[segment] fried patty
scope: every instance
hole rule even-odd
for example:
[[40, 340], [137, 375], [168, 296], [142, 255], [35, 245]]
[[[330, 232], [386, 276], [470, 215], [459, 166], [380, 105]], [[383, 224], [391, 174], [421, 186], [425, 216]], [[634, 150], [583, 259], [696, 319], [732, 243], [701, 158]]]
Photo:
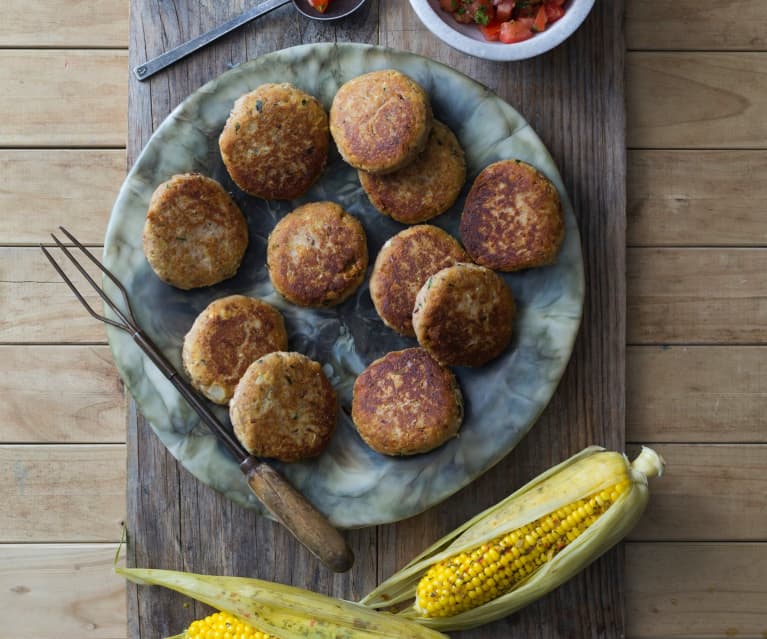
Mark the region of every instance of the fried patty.
[[454, 204], [466, 179], [466, 163], [463, 150], [456, 137], [447, 126], [435, 120], [425, 149], [412, 163], [395, 172], [383, 175], [376, 175], [362, 171], [358, 172], [360, 182], [373, 205], [382, 213], [402, 223], [411, 224], [426, 221], [443, 213]]
[[244, 216], [229, 195], [217, 181], [198, 174], [184, 174], [175, 176], [155, 189], [150, 201], [143, 233], [143, 249], [150, 266], [161, 280], [180, 289], [189, 289], [213, 285], [234, 275], [239, 267], [248, 243], [248, 230]]
[[563, 240], [565, 229], [559, 194], [553, 184], [532, 166], [517, 160], [505, 160], [489, 165], [477, 176], [467, 197], [460, 223], [460, 235], [466, 249], [476, 263], [501, 271], [514, 271], [553, 263]]
[[252, 362], [270, 352], [287, 350], [288, 340], [283, 318], [279, 311], [269, 304], [259, 299], [238, 295], [232, 295], [214, 301], [198, 315], [184, 340], [182, 352], [183, 366], [194, 386], [210, 400], [219, 404], [228, 404], [241, 377]]
[[320, 364], [299, 353], [291, 352], [273, 352], [262, 357], [251, 364], [238, 384], [230, 404], [230, 415], [235, 434], [246, 449], [253, 455], [278, 459], [285, 462], [292, 462], [319, 455], [328, 443], [335, 427], [337, 408], [336, 395]]
[[429, 278], [418, 293], [413, 314], [413, 324], [419, 344], [440, 362], [446, 365], [465, 366], [480, 366], [498, 356], [508, 345], [511, 340], [515, 306], [511, 292], [501, 277], [491, 270], [478, 265], [461, 263], [442, 270]]
[[422, 87], [406, 75], [396, 70], [383, 70], [363, 74], [343, 84], [336, 93], [330, 111], [330, 130], [339, 151], [346, 162], [354, 167], [371, 173], [382, 174], [395, 171], [413, 162], [425, 147], [432, 125], [433, 116], [428, 96]]
[[361, 436], [368, 445], [379, 453], [390, 455], [409, 455], [430, 451], [457, 435], [463, 419], [463, 405], [461, 391], [452, 372], [440, 364], [420, 347], [390, 353], [372, 363], [357, 379], [354, 386], [352, 418]]
[[331, 306], [341, 303], [350, 296], [363, 281], [368, 263], [367, 241], [363, 227], [357, 219], [343, 210], [338, 204], [331, 202], [316, 202], [301, 206], [283, 218], [275, 227], [269, 237], [267, 249], [267, 262], [272, 283], [276, 290], [290, 302], [303, 306]]
[[236, 101], [219, 138], [220, 151], [227, 170], [233, 181], [246, 193], [260, 198], [286, 200], [297, 198], [308, 190], [324, 169], [327, 160], [329, 141], [328, 117], [322, 106], [316, 98], [287, 83], [279, 84], [265, 84], [242, 96]]
[[469, 261], [469, 257], [456, 240], [444, 231], [432, 225], [418, 225], [400, 232], [385, 243], [379, 252], [374, 265], [370, 280], [370, 294], [376, 310], [386, 325], [405, 336], [415, 336], [412, 323], [412, 314], [418, 292], [424, 282], [432, 275], [441, 269], [459, 262]]

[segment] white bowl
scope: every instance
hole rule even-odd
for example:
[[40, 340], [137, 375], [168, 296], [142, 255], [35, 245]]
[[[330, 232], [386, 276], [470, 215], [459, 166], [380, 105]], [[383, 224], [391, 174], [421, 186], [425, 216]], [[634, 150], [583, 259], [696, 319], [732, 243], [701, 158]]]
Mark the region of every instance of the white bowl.
[[438, 0], [409, 0], [412, 7], [425, 26], [435, 35], [453, 48], [476, 57], [500, 61], [510, 61], [527, 59], [549, 51], [567, 39], [583, 22], [594, 5], [595, 0], [570, 0], [565, 3], [565, 15], [545, 30], [524, 41], [511, 44], [485, 40], [477, 25], [470, 24], [466, 25], [456, 22], [451, 14], [441, 9]]

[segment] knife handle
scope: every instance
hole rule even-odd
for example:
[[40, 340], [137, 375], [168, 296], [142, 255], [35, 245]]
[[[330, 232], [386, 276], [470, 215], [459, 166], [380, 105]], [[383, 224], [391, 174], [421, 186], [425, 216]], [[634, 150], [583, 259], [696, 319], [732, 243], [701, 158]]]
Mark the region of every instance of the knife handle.
[[354, 564], [354, 555], [342, 536], [317, 509], [281, 475], [269, 465], [252, 457], [248, 457], [240, 465], [253, 492], [278, 521], [329, 568], [336, 572], [347, 572]]

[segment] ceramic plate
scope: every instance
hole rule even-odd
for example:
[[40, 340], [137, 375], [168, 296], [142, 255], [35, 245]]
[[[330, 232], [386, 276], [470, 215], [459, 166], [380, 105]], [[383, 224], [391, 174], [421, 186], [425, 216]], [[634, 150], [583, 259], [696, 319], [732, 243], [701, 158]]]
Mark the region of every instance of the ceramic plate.
[[[320, 362], [339, 395], [338, 427], [326, 452], [313, 461], [276, 466], [338, 527], [357, 527], [395, 521], [417, 514], [451, 495], [503, 458], [531, 427], [552, 396], [571, 353], [581, 316], [584, 290], [581, 249], [576, 221], [555, 164], [534, 131], [514, 109], [481, 85], [442, 64], [414, 55], [361, 44], [314, 44], [271, 53], [227, 72], [189, 96], [157, 129], [124, 182], [112, 212], [105, 241], [104, 261], [128, 289], [138, 322], [180, 370], [182, 340], [198, 313], [215, 298], [237, 293], [260, 297], [277, 306], [285, 316], [291, 348]], [[363, 443], [349, 417], [354, 379], [370, 362], [389, 351], [417, 345], [386, 328], [372, 307], [367, 282], [345, 304], [330, 310], [302, 310], [282, 300], [272, 289], [265, 265], [267, 236], [278, 220], [300, 203], [333, 199], [361, 220], [367, 233], [372, 263], [382, 243], [405, 227], [376, 212], [361, 189], [356, 174], [333, 150], [326, 172], [305, 196], [294, 202], [264, 201], [244, 195], [228, 178], [218, 153], [217, 138], [236, 98], [265, 82], [289, 82], [318, 97], [328, 109], [339, 85], [361, 73], [392, 67], [409, 74], [429, 92], [436, 117], [452, 127], [466, 151], [470, 178], [456, 206], [433, 222], [457, 237], [459, 217], [467, 187], [482, 168], [499, 159], [517, 158], [533, 164], [553, 181], [562, 196], [566, 219], [566, 238], [556, 265], [505, 276], [519, 305], [513, 342], [503, 356], [481, 369], [455, 369], [464, 394], [467, 414], [459, 437], [431, 453], [405, 458], [377, 455]], [[237, 276], [216, 286], [185, 292], [165, 285], [153, 274], [142, 252], [142, 231], [149, 199], [156, 186], [175, 174], [195, 170], [221, 181], [249, 218], [250, 245]], [[244, 506], [260, 510], [236, 464], [167, 381], [125, 334], [110, 328], [108, 335], [118, 370], [139, 407], [169, 451], [197, 478]], [[215, 407], [221, 419], [229, 423], [225, 408]]]

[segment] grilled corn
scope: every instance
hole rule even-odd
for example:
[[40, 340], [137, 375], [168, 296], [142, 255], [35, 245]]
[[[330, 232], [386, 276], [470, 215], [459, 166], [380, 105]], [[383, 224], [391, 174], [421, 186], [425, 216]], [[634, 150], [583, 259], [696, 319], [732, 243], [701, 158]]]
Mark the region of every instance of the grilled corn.
[[278, 639], [273, 636], [259, 631], [252, 626], [240, 621], [235, 617], [225, 612], [217, 612], [199, 620], [194, 621], [184, 633], [167, 639]]
[[387, 608], [414, 599], [414, 603], [398, 615], [443, 631], [470, 628], [507, 616], [552, 590], [574, 575], [624, 537], [641, 516], [648, 499], [647, 478], [662, 474], [664, 462], [653, 450], [645, 447], [632, 464], [624, 456], [592, 446], [543, 474], [506, 499], [468, 522], [438, 542], [364, 598], [361, 603], [374, 608]]
[[[281, 639], [433, 639], [447, 639], [441, 633], [395, 615], [377, 612], [357, 604], [328, 597], [290, 586], [255, 579], [201, 575], [175, 571], [115, 567], [116, 573], [135, 583], [164, 586], [214, 607], [265, 636]], [[188, 631], [180, 636], [185, 639], [204, 638], [206, 634], [189, 635]], [[227, 629], [220, 633], [221, 639], [225, 638]], [[214, 629], [213, 637], [219, 637]]]

